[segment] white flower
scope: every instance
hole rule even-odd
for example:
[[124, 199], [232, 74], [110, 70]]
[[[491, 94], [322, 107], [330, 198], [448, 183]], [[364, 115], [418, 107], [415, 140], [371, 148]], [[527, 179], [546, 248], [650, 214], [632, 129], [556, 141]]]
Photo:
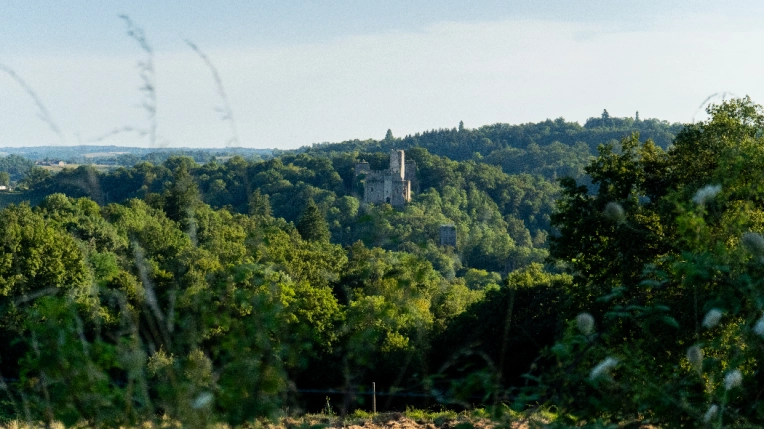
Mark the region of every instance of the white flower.
[[592, 315], [588, 313], [580, 313], [576, 318], [577, 327], [582, 333], [586, 335], [590, 334], [593, 330], [595, 321]]
[[749, 250], [751, 253], [758, 254], [764, 254], [764, 238], [758, 233], [752, 232], [748, 232], [742, 235], [741, 242], [745, 248]]
[[714, 404], [710, 406], [705, 414], [703, 419], [704, 423], [708, 423], [715, 417], [718, 412], [719, 408], [716, 404]]
[[602, 376], [608, 375], [611, 370], [618, 364], [618, 360], [612, 357], [608, 357], [593, 368], [590, 374], [590, 379], [594, 380]]
[[706, 186], [698, 190], [692, 200], [694, 202], [700, 205], [704, 204], [708, 201], [715, 197], [722, 190], [721, 185], [706, 185]]
[[729, 372], [725, 375], [724, 380], [725, 389], [730, 390], [741, 385], [742, 381], [742, 373], [737, 369]]
[[213, 394], [209, 392], [201, 392], [192, 403], [192, 408], [197, 409], [203, 408], [207, 406], [212, 402], [213, 398]]
[[702, 371], [702, 369], [704, 354], [703, 350], [697, 345], [692, 345], [694, 346], [689, 347], [687, 351], [687, 358], [693, 368], [698, 372]]
[[710, 329], [716, 326], [720, 321], [723, 314], [719, 309], [714, 308], [709, 311], [705, 316], [702, 324], [705, 328]]
[[625, 220], [625, 213], [623, 207], [619, 203], [613, 202], [608, 202], [605, 207], [603, 213], [605, 217], [615, 222], [620, 223]]
[[764, 337], [764, 315], [762, 315], [762, 316], [756, 323], [753, 328], [754, 333], [755, 333], [760, 336]]

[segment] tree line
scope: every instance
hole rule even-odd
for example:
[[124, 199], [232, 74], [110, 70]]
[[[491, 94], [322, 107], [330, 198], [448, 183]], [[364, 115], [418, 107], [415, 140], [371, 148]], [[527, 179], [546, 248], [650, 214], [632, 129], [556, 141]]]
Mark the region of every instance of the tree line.
[[[615, 424], [715, 427], [760, 425], [761, 370], [764, 330], [761, 272], [764, 250], [761, 184], [764, 159], [764, 109], [745, 98], [710, 107], [707, 121], [682, 126], [668, 143], [633, 133], [603, 142], [592, 157], [581, 143], [529, 141], [527, 146], [452, 158], [420, 145], [407, 148], [407, 158], [416, 160], [419, 188], [405, 209], [362, 203], [363, 186], [352, 173], [355, 161], [365, 159], [374, 168], [386, 168], [387, 155], [363, 144], [346, 152], [330, 145], [254, 161], [239, 157], [200, 164], [184, 156], [101, 173], [85, 166], [36, 181], [26, 194], [34, 204], [11, 205], [1, 211], [0, 314], [5, 401], [4, 414], [93, 424], [133, 424], [166, 414], [198, 428], [216, 421], [239, 423], [276, 412], [283, 406], [311, 407], [304, 390], [341, 392], [341, 410], [367, 406], [367, 386], [374, 380], [388, 393], [423, 395], [422, 404], [464, 407], [481, 404], [523, 413], [547, 406], [557, 410], [556, 426], [604, 427]], [[582, 128], [604, 134], [629, 122], [603, 114]], [[439, 246], [437, 228], [443, 223], [454, 223], [459, 234], [456, 248]], [[525, 164], [487, 162], [499, 152]], [[401, 144], [390, 132], [386, 144]], [[581, 156], [561, 156], [571, 149]], [[461, 127], [448, 133], [472, 132]]]

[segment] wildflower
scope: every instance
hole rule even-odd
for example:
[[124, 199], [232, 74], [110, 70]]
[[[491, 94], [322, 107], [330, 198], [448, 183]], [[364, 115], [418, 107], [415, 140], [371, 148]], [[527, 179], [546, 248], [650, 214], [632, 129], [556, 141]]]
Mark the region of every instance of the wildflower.
[[709, 311], [705, 316], [702, 324], [705, 328], [710, 329], [716, 326], [720, 321], [723, 314], [719, 309], [714, 308]]
[[741, 385], [742, 381], [742, 373], [737, 369], [729, 372], [725, 375], [724, 380], [725, 389], [730, 390]]
[[752, 232], [748, 232], [742, 235], [741, 242], [745, 248], [749, 250], [751, 253], [758, 254], [764, 254], [764, 238], [758, 233]]
[[207, 406], [212, 402], [213, 398], [212, 393], [208, 392], [201, 392], [195, 399], [192, 404], [192, 408], [197, 409], [203, 408]]
[[592, 315], [588, 313], [580, 313], [576, 318], [577, 327], [582, 333], [586, 335], [590, 334], [593, 330], [595, 321]]
[[609, 375], [609, 372], [618, 364], [618, 360], [612, 357], [608, 357], [593, 368], [590, 374], [590, 379], [594, 380], [603, 376]]
[[706, 186], [698, 190], [694, 196], [692, 201], [699, 205], [702, 205], [716, 196], [722, 190], [721, 185], [706, 185]]
[[715, 417], [718, 412], [719, 408], [716, 404], [712, 404], [708, 409], [703, 418], [704, 423], [708, 423]]
[[623, 207], [619, 203], [613, 202], [609, 202], [605, 207], [603, 214], [605, 217], [615, 222], [620, 223], [625, 220], [625, 213]]
[[691, 365], [696, 371], [701, 372], [703, 363], [704, 354], [702, 349], [698, 345], [694, 345], [689, 347], [687, 351], [687, 358]]
[[754, 333], [755, 333], [760, 336], [764, 337], [764, 314], [756, 323], [753, 328]]

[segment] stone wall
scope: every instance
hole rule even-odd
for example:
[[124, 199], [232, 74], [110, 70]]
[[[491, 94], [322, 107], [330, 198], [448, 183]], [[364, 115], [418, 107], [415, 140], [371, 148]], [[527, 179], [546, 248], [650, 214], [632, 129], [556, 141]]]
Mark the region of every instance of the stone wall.
[[371, 170], [368, 163], [364, 161], [355, 164], [355, 176], [363, 175], [364, 189], [364, 202], [377, 204], [384, 203], [400, 208], [411, 200], [412, 184], [416, 179], [416, 164], [412, 161], [405, 161], [405, 154], [403, 150], [390, 150], [390, 168], [385, 170]]
[[440, 246], [449, 246], [456, 247], [457, 243], [457, 231], [455, 225], [440, 225]]

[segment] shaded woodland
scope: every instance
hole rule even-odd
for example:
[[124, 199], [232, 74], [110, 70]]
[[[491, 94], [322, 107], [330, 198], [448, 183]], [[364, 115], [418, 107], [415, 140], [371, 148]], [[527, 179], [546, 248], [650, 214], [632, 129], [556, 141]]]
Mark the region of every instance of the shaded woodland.
[[[762, 207], [764, 111], [747, 98], [710, 107], [710, 120], [686, 125], [601, 115], [582, 126], [559, 119], [532, 124], [438, 130], [401, 138], [325, 144], [259, 157], [198, 160], [174, 155], [156, 163], [144, 159], [105, 173], [86, 165], [52, 174], [13, 154], [0, 160], [20, 191], [3, 195], [7, 205], [0, 213], [0, 326], [4, 416], [105, 426], [136, 424], [166, 414], [196, 428], [220, 421], [239, 424], [289, 408], [304, 410], [320, 407], [328, 394], [341, 413], [368, 408], [371, 382], [389, 398], [384, 407], [426, 406], [510, 408], [518, 413], [549, 406], [558, 410], [557, 425], [597, 426], [626, 421], [682, 426], [755, 424], [762, 421], [760, 360], [764, 334], [761, 273], [764, 248]], [[352, 172], [358, 159], [382, 169], [392, 148], [401, 149], [417, 164], [418, 188], [404, 209], [362, 203], [363, 184]], [[456, 225], [457, 247], [439, 246], [439, 225]]]

